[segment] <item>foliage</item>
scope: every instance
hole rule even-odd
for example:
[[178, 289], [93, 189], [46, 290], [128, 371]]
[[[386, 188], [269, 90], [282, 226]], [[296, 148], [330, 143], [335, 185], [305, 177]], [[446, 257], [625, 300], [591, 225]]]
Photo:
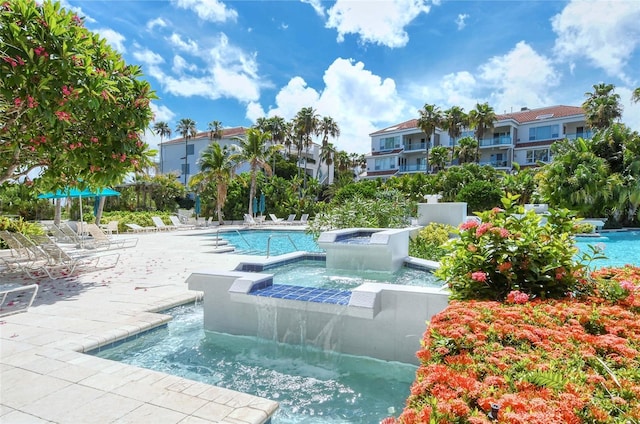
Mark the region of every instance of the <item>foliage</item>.
[[484, 211], [500, 205], [500, 200], [503, 194], [502, 190], [494, 183], [482, 180], [475, 180], [464, 186], [457, 194], [456, 199], [459, 202], [467, 202], [467, 207], [469, 212], [473, 212]]
[[[31, 222], [24, 221], [22, 218], [14, 219], [2, 216], [0, 216], [0, 230], [6, 230], [4, 231], [23, 233], [21, 234], [28, 235], [33, 234], [40, 235], [44, 234], [44, 230], [40, 224]], [[0, 242], [0, 249], [6, 249], [8, 248], [1, 239]]]
[[514, 162], [514, 169], [511, 173], [502, 175], [501, 185], [505, 193], [517, 193], [521, 196], [518, 200], [519, 204], [523, 205], [529, 203], [539, 203], [534, 201], [533, 201], [537, 194], [536, 190], [537, 186], [535, 180], [535, 176], [538, 172], [538, 168], [529, 168], [521, 169], [519, 165]]
[[131, 230], [125, 224], [137, 224], [143, 226], [151, 227], [155, 226], [151, 217], [157, 216], [161, 218], [166, 224], [170, 224], [169, 216], [173, 214], [168, 212], [148, 211], [140, 212], [118, 211], [112, 212], [105, 212], [101, 221], [102, 225], [112, 221], [118, 221], [118, 228], [119, 232], [127, 232]]
[[154, 96], [138, 67], [126, 65], [121, 56], [110, 47], [106, 40], [86, 29], [80, 17], [48, 0], [39, 4], [30, 0], [14, 0], [0, 5], [0, 73], [2, 77], [0, 96], [6, 103], [0, 122], [0, 182], [26, 175], [32, 170], [38, 168], [41, 174], [32, 182], [41, 192], [79, 184], [94, 187], [106, 187], [119, 183], [127, 172], [141, 169], [149, 163], [148, 147], [139, 136], [153, 119], [149, 103]]
[[584, 299], [543, 300], [538, 299], [520, 304], [508, 304], [489, 301], [452, 302], [447, 309], [433, 317], [425, 334], [421, 349], [417, 354], [421, 362], [405, 408], [399, 419], [387, 419], [385, 423], [490, 423], [488, 416], [493, 404], [499, 407], [497, 422], [514, 424], [581, 423], [638, 423], [640, 419], [640, 283], [638, 271], [635, 267], [633, 280], [625, 275], [628, 289], [624, 295], [610, 299], [594, 296]]
[[574, 242], [574, 220], [568, 210], [550, 210], [543, 224], [542, 217], [531, 211], [523, 215], [523, 208], [514, 206], [518, 196], [508, 196], [502, 200], [505, 209], [495, 209], [477, 214], [483, 223], [471, 220], [460, 225], [459, 232], [460, 238], [452, 241], [448, 246], [452, 253], [441, 260], [441, 267], [435, 274], [448, 283], [452, 299], [473, 299], [504, 300], [510, 292], [517, 290], [531, 297], [548, 298], [560, 298], [575, 292], [579, 286], [585, 265], [573, 259], [577, 252]]
[[374, 199], [357, 196], [346, 199], [341, 203], [327, 207], [322, 207], [309, 226], [309, 231], [317, 236], [323, 231], [335, 229], [350, 228], [402, 228], [408, 225], [409, 218], [416, 209], [416, 203], [407, 201], [400, 193], [394, 191], [383, 191], [376, 194]]
[[438, 261], [449, 252], [443, 245], [449, 241], [450, 234], [454, 233], [455, 227], [446, 224], [436, 223], [430, 223], [421, 230], [415, 238], [411, 238], [409, 242], [409, 256], [430, 260]]
[[593, 85], [593, 92], [588, 92], [584, 95], [588, 98], [583, 102], [582, 107], [585, 111], [586, 121], [591, 128], [598, 129], [604, 129], [610, 126], [622, 116], [622, 107], [620, 104], [620, 96], [614, 92], [615, 88], [613, 84], [600, 83]]
[[431, 150], [429, 154], [429, 158], [430, 166], [434, 168], [436, 171], [444, 169], [446, 165], [450, 162], [450, 151], [448, 147], [442, 146], [436, 146]]
[[53, 217], [54, 211], [54, 207], [48, 200], [42, 199], [37, 199], [36, 194], [32, 188], [24, 184], [6, 182], [0, 186], [0, 213], [8, 215], [15, 215], [27, 220], [46, 219]]
[[408, 200], [416, 202], [424, 202], [425, 200], [424, 195], [433, 194], [439, 191], [437, 180], [443, 174], [431, 174], [415, 173], [413, 174], [406, 174], [392, 177], [385, 182], [382, 187], [386, 189], [398, 190], [406, 196]]
[[574, 229], [575, 233], [578, 234], [589, 234], [594, 233], [595, 229], [595, 226], [589, 223], [587, 223], [579, 222], [575, 224]]
[[468, 184], [476, 180], [481, 180], [491, 182], [496, 182], [500, 174], [496, 169], [490, 166], [481, 166], [474, 163], [471, 163], [460, 166], [453, 166], [445, 171], [441, 171], [438, 176], [435, 192], [442, 194], [442, 201], [445, 202], [455, 201], [456, 197], [461, 189]]
[[343, 203], [356, 197], [366, 199], [371, 199], [375, 198], [378, 192], [379, 184], [377, 181], [371, 180], [366, 180], [348, 184], [340, 188], [335, 194], [331, 203], [338, 205]]

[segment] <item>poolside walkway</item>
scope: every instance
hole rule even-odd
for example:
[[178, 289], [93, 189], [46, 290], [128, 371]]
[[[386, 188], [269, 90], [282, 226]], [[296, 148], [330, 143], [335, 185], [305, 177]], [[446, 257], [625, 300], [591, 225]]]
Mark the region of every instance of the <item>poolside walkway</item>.
[[[3, 424], [18, 423], [179, 423], [184, 424], [213, 423], [262, 423], [278, 408], [275, 402], [193, 381], [92, 356], [82, 353], [165, 323], [171, 317], [153, 312], [195, 300], [199, 294], [188, 290], [185, 281], [192, 271], [206, 267], [234, 268], [244, 256], [212, 253], [211, 229], [141, 234], [136, 248], [117, 250], [122, 254], [116, 268], [80, 274], [74, 277], [52, 281], [45, 278], [39, 281], [40, 289], [34, 304], [28, 312], [0, 318], [0, 420]], [[0, 282], [34, 283], [29, 278], [17, 280], [0, 276]]]

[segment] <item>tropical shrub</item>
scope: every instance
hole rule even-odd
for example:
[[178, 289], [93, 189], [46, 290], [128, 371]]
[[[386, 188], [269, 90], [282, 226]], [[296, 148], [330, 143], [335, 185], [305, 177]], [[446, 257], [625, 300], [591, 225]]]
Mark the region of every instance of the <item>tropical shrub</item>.
[[425, 334], [421, 349], [417, 354], [421, 363], [404, 410], [398, 419], [388, 418], [383, 423], [455, 423], [488, 424], [492, 422], [520, 424], [577, 423], [640, 423], [640, 281], [637, 267], [627, 272], [613, 273], [625, 279], [620, 283], [610, 281], [611, 285], [626, 286], [624, 296], [608, 300], [597, 295], [584, 299], [541, 300], [506, 303], [487, 301], [453, 301], [447, 309], [433, 317]]
[[410, 216], [414, 213], [417, 207], [415, 203], [408, 201], [399, 193], [395, 191], [384, 191], [376, 194], [374, 199], [364, 198], [358, 196], [346, 199], [340, 204], [333, 206], [324, 204], [309, 225], [309, 232], [318, 236], [321, 231], [345, 228], [402, 228], [408, 225]]
[[536, 215], [533, 211], [523, 214], [523, 208], [514, 206], [518, 196], [508, 196], [502, 199], [504, 209], [495, 209], [477, 214], [482, 222], [471, 220], [460, 225], [458, 232], [460, 237], [447, 245], [452, 253], [442, 258], [441, 267], [435, 274], [448, 283], [452, 299], [504, 300], [511, 291], [520, 291], [531, 297], [548, 298], [560, 298], [576, 292], [586, 267], [583, 263], [574, 259], [578, 251], [574, 241], [575, 229], [573, 215], [567, 210], [550, 210], [543, 224], [541, 215]]
[[[25, 235], [35, 234], [40, 235], [44, 234], [44, 230], [40, 224], [25, 221], [21, 218], [16, 219], [0, 216], [0, 230], [5, 230], [11, 232], [16, 232], [21, 233]], [[8, 248], [1, 239], [0, 242], [0, 249], [4, 249]]]
[[483, 211], [491, 209], [500, 205], [500, 202], [503, 195], [502, 191], [495, 183], [482, 180], [475, 180], [463, 187], [456, 196], [456, 201], [461, 202], [466, 202], [468, 213]]
[[450, 235], [455, 231], [455, 227], [446, 224], [436, 223], [430, 223], [421, 230], [415, 238], [411, 238], [409, 242], [409, 255], [414, 257], [437, 261], [447, 253], [447, 249], [443, 245], [448, 242]]

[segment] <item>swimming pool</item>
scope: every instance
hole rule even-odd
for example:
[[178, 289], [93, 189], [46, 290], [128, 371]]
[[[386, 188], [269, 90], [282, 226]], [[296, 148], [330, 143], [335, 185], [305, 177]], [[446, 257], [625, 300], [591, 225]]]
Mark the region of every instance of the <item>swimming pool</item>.
[[224, 239], [236, 248], [235, 253], [241, 254], [262, 255], [267, 255], [267, 248], [269, 243], [269, 256], [280, 255], [297, 251], [320, 252], [324, 252], [318, 246], [313, 236], [303, 231], [289, 230], [251, 230], [235, 230], [220, 232], [219, 237]]
[[322, 351], [308, 346], [294, 346], [251, 337], [237, 336], [203, 331], [202, 305], [189, 305], [175, 308], [168, 312], [175, 317], [167, 326], [144, 334], [136, 338], [95, 354], [101, 357], [271, 399], [280, 403], [280, 408], [273, 417], [272, 424], [378, 423], [387, 416], [400, 414], [415, 376], [416, 367], [412, 365]]
[[594, 260], [591, 266], [596, 268], [609, 267], [620, 267], [629, 264], [640, 266], [640, 231], [619, 231], [615, 232], [608, 232], [604, 233], [599, 237], [577, 237], [576, 244], [581, 252], [589, 252], [588, 245], [602, 249], [602, 252], [608, 259]]
[[266, 269], [266, 273], [274, 273], [273, 284], [295, 285], [294, 286], [349, 290], [357, 287], [365, 283], [381, 283], [428, 287], [441, 287], [444, 283], [427, 270], [407, 267], [402, 267], [395, 273], [367, 270], [337, 270], [327, 269], [324, 261], [312, 260], [301, 260]]

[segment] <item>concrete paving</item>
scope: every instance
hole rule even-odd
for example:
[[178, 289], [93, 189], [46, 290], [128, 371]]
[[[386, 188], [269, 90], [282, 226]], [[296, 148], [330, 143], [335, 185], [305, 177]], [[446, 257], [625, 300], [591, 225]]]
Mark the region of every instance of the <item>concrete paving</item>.
[[[175, 231], [134, 235], [139, 238], [137, 247], [117, 250], [121, 255], [116, 267], [104, 270], [80, 272], [71, 277], [55, 280], [44, 278], [38, 279], [39, 292], [32, 307], [26, 312], [0, 318], [0, 420], [3, 424], [20, 423], [166, 423], [195, 424], [204, 423], [259, 424], [267, 421], [277, 408], [276, 402], [221, 388], [88, 355], [83, 353], [166, 323], [171, 317], [156, 312], [194, 300], [202, 294], [188, 290], [185, 281], [192, 271], [202, 268], [218, 267], [225, 270], [233, 269], [245, 256], [212, 253], [212, 230]], [[25, 277], [0, 274], [0, 283], [30, 284], [35, 281]], [[129, 234], [114, 237], [133, 237]]]

